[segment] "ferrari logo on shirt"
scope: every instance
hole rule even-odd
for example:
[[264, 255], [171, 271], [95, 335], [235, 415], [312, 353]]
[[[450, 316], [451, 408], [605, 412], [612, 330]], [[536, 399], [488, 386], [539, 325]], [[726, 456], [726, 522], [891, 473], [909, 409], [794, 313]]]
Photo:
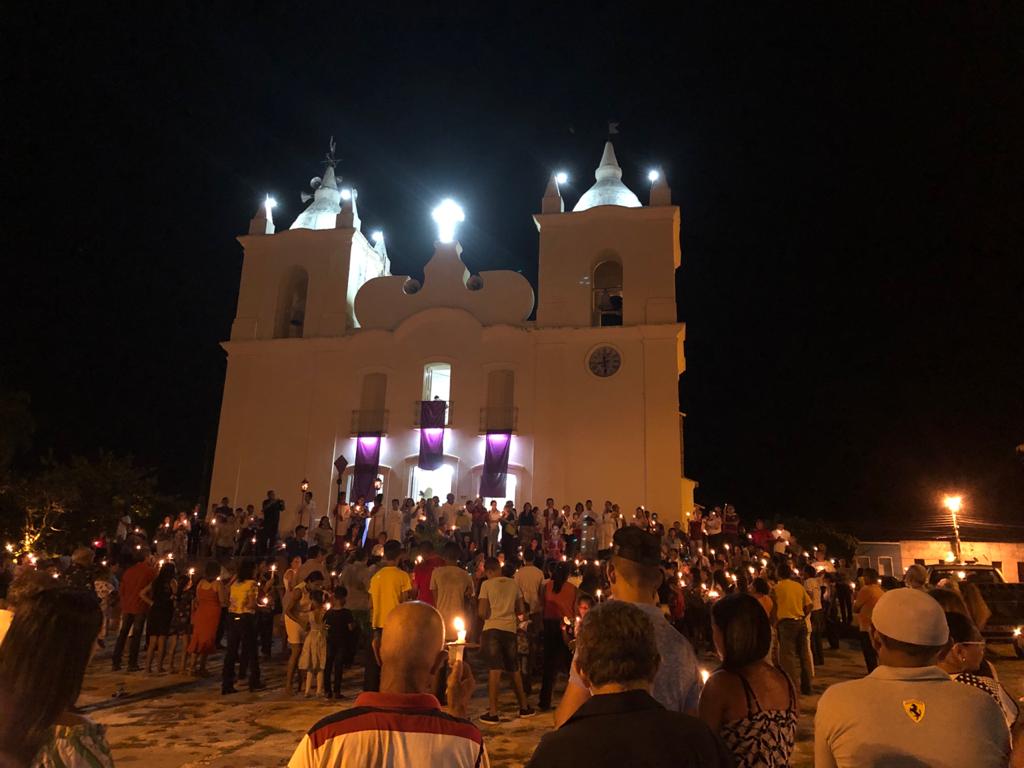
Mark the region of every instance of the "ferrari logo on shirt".
[[902, 702], [903, 708], [908, 717], [916, 724], [921, 722], [925, 715], [925, 702], [915, 699], [909, 699]]

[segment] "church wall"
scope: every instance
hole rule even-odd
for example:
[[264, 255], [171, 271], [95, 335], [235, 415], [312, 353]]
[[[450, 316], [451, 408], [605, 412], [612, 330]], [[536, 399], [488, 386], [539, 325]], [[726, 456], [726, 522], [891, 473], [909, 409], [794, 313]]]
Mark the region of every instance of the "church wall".
[[[395, 331], [366, 331], [336, 339], [288, 340], [228, 345], [230, 359], [211, 496], [230, 495], [234, 504], [258, 503], [272, 487], [286, 500], [289, 512], [295, 508], [300, 480], [307, 477], [322, 514], [336, 493], [332, 462], [339, 453], [355, 463], [355, 440], [351, 432], [353, 410], [359, 410], [362, 376], [369, 372], [387, 372], [388, 431], [380, 449], [388, 499], [406, 497], [419, 448], [419, 432], [414, 426], [415, 403], [422, 398], [423, 366], [432, 361], [452, 364], [451, 422], [445, 436], [445, 454], [457, 459], [456, 494], [461, 499], [476, 496], [484, 450], [479, 411], [487, 405], [487, 373], [495, 368], [514, 370], [518, 429], [513, 439], [509, 466], [520, 475], [516, 501], [542, 504], [546, 495], [568, 504], [585, 499], [617, 501], [627, 510], [640, 503], [659, 512], [664, 520], [678, 519], [683, 510], [679, 465], [679, 419], [675, 387], [679, 326], [590, 329], [527, 329], [508, 326], [483, 327], [463, 310], [436, 308], [413, 316]], [[622, 353], [622, 368], [612, 376], [599, 379], [588, 370], [588, 354], [600, 344], [611, 344]]]

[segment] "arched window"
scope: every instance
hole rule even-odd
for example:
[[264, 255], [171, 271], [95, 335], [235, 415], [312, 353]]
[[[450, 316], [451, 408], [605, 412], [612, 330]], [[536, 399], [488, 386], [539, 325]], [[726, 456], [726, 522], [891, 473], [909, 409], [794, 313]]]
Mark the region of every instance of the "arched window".
[[515, 373], [511, 370], [501, 369], [489, 371], [487, 379], [487, 392], [486, 405], [481, 415], [481, 431], [514, 431], [516, 427], [515, 386]]
[[305, 315], [308, 286], [308, 273], [302, 267], [294, 266], [283, 277], [280, 285], [275, 325], [274, 338], [302, 338], [304, 334]]
[[593, 325], [598, 326], [619, 326], [623, 325], [622, 266], [617, 260], [607, 260], [600, 263], [595, 267], [592, 281], [593, 291]]

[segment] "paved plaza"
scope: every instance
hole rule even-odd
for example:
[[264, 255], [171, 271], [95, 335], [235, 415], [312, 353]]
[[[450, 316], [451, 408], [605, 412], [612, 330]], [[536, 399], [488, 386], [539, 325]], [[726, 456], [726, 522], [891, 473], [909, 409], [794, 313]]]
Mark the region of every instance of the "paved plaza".
[[[340, 703], [297, 696], [290, 698], [282, 694], [283, 662], [273, 661], [264, 665], [265, 691], [221, 697], [219, 690], [219, 656], [211, 659], [212, 677], [200, 680], [179, 675], [111, 672], [105, 655], [95, 659], [87, 675], [79, 703], [91, 717], [108, 726], [108, 737], [117, 765], [162, 768], [185, 766], [229, 768], [271, 767], [285, 764], [304, 731], [320, 718], [340, 708], [350, 707], [361, 689], [362, 670], [359, 666], [346, 674], [345, 701]], [[802, 697], [797, 750], [793, 762], [794, 768], [810, 768], [813, 764], [813, 717], [818, 698], [828, 685], [863, 675], [863, 664], [859, 651], [845, 643], [839, 651], [826, 651], [826, 664], [818, 670], [812, 697]], [[481, 725], [493, 766], [514, 768], [525, 764], [541, 736], [552, 727], [550, 714], [541, 713], [529, 720], [512, 719], [498, 726]], [[1015, 697], [1024, 692], [1024, 663], [1012, 657], [1009, 646], [994, 646], [995, 662], [1003, 683]], [[476, 693], [469, 711], [474, 720], [486, 710], [486, 675], [478, 671]], [[501, 700], [505, 717], [516, 713], [513, 698], [507, 691]], [[711, 669], [715, 662], [708, 656], [703, 662]]]

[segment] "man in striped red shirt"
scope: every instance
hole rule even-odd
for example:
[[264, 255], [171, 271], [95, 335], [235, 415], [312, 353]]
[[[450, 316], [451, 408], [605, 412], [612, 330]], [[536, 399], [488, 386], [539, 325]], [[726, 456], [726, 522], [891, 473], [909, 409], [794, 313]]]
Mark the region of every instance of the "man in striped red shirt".
[[301, 741], [288, 764], [289, 768], [349, 768], [369, 766], [450, 766], [454, 768], [489, 768], [489, 763], [480, 730], [464, 718], [466, 706], [476, 685], [468, 666], [459, 661], [454, 664], [448, 682], [449, 713], [444, 712], [432, 693], [435, 676], [446, 659], [444, 625], [437, 610], [423, 602], [407, 602], [397, 606], [386, 618], [380, 651], [382, 669], [380, 692], [364, 692], [356, 700], [353, 708], [326, 717], [311, 728]]

